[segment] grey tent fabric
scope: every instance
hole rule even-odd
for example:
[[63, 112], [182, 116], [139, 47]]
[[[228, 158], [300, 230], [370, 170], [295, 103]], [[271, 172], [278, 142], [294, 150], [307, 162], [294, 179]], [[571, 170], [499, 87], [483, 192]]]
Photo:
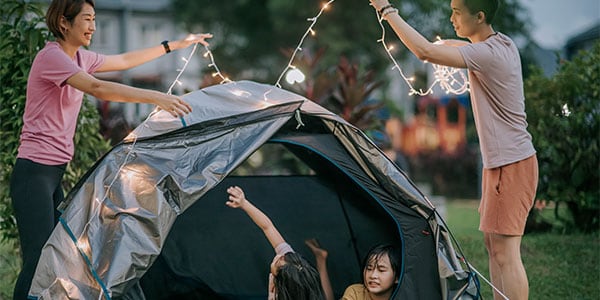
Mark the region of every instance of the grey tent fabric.
[[[373, 203], [394, 228], [387, 236], [403, 247], [402, 282], [395, 295], [397, 299], [416, 299], [428, 294], [428, 299], [447, 299], [457, 296], [476, 295], [476, 277], [462, 266], [446, 228], [431, 204], [399, 169], [359, 130], [339, 117], [304, 97], [273, 86], [247, 81], [241, 81], [208, 87], [185, 95], [183, 99], [192, 105], [193, 112], [180, 120], [163, 111], [156, 111], [124, 140], [98, 161], [71, 191], [62, 206], [63, 210], [60, 222], [43, 248], [29, 296], [39, 299], [108, 299], [144, 297], [137, 284], [160, 255], [177, 218], [193, 205], [201, 207], [210, 197], [209, 192], [226, 179], [231, 172], [262, 145], [268, 142], [282, 143], [310, 159], [314, 156], [326, 162], [331, 172], [339, 173], [365, 195], [364, 199]], [[185, 227], [178, 234], [185, 234]]]

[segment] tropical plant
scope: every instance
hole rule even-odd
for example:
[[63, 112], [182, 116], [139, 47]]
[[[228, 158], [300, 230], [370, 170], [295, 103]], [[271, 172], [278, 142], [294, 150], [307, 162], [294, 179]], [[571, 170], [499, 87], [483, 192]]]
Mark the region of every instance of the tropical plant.
[[356, 126], [364, 130], [381, 127], [383, 124], [377, 124], [378, 120], [374, 116], [373, 112], [381, 107], [385, 104], [381, 101], [373, 102], [369, 101], [370, 94], [380, 86], [381, 82], [375, 80], [375, 74], [373, 70], [366, 70], [361, 74], [358, 64], [349, 62], [347, 58], [342, 56], [338, 65], [338, 88], [334, 90], [333, 97], [335, 105], [341, 117]]

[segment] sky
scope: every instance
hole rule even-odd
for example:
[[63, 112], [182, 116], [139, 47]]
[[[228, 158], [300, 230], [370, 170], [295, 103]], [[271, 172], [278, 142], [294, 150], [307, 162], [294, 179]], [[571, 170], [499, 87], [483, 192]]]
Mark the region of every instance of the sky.
[[569, 38], [584, 31], [600, 21], [600, 0], [519, 0], [524, 7], [528, 8], [533, 26], [531, 33], [534, 39], [540, 46], [550, 49], [561, 49]]

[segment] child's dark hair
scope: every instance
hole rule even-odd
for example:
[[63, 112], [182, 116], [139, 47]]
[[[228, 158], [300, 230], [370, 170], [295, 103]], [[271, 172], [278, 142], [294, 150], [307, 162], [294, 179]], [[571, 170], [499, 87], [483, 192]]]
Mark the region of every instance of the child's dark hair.
[[277, 275], [274, 276], [274, 282], [277, 300], [324, 300], [324, 293], [322, 288], [318, 271], [307, 261], [299, 254], [293, 252], [287, 252], [283, 258], [286, 263], [278, 269]]
[[399, 279], [400, 274], [401, 262], [401, 254], [399, 248], [389, 244], [381, 244], [373, 247], [366, 255], [363, 260], [361, 278], [364, 283], [364, 271], [367, 266], [371, 260], [375, 260], [377, 263], [381, 258], [382, 256], [387, 255], [389, 258], [392, 270], [396, 279]]

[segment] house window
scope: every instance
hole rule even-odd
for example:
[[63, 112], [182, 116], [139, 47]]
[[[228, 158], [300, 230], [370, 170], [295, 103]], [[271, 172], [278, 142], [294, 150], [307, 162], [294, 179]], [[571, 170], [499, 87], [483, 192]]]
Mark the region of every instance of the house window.
[[98, 20], [97, 18], [96, 23], [96, 30], [94, 34], [94, 43], [99, 47], [104, 47], [110, 44], [110, 39], [109, 41], [111, 27], [111, 23], [107, 20], [106, 19]]
[[448, 102], [447, 107], [447, 119], [448, 123], [453, 124], [458, 124], [459, 122], [459, 104], [457, 99], [453, 98]]
[[153, 23], [145, 23], [141, 25], [141, 36], [145, 47], [148, 47], [156, 44], [156, 41], [160, 41], [162, 37], [161, 30], [161, 25]]

